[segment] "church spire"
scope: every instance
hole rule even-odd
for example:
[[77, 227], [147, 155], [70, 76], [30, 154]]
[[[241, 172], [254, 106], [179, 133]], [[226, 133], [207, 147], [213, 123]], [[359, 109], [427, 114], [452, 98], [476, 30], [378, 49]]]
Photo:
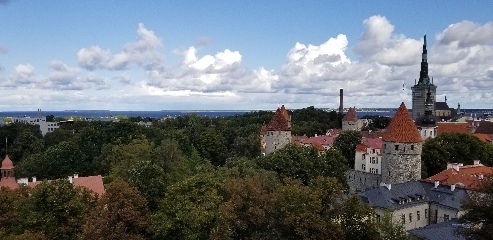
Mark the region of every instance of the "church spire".
[[424, 40], [422, 56], [421, 68], [420, 73], [420, 77], [417, 85], [429, 85], [430, 83], [430, 79], [428, 75], [428, 71], [427, 52], [427, 46], [426, 35], [424, 35]]

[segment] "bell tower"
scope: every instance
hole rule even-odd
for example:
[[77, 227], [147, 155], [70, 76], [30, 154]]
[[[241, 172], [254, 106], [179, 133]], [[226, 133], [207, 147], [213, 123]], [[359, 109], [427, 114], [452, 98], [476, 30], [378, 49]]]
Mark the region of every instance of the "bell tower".
[[433, 103], [431, 111], [434, 112], [435, 108], [436, 96], [436, 87], [433, 83], [433, 78], [430, 79], [428, 72], [427, 49], [427, 44], [426, 35], [424, 35], [424, 41], [423, 45], [421, 66], [420, 73], [419, 81], [412, 87], [412, 119], [415, 120], [419, 117], [425, 115], [425, 103], [427, 96], [427, 94], [429, 91], [431, 100]]

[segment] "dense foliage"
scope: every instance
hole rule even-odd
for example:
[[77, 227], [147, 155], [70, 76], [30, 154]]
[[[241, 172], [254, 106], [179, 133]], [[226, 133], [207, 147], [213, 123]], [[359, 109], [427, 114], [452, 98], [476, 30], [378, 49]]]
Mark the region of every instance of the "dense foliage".
[[457, 232], [467, 239], [474, 239], [483, 240], [490, 239], [493, 235], [493, 179], [489, 178], [477, 192], [471, 192], [470, 198], [463, 206], [466, 213], [459, 218], [461, 225]]
[[478, 138], [470, 134], [452, 133], [444, 133], [434, 138], [428, 138], [423, 146], [422, 157], [422, 177], [425, 178], [436, 174], [446, 169], [447, 163], [461, 163], [469, 165], [473, 164], [474, 160], [481, 160], [482, 163], [491, 166], [493, 163], [493, 146], [483, 142]]
[[[188, 115], [156, 122], [151, 127], [141, 126], [135, 122], [150, 120], [141, 118], [123, 119], [119, 122], [88, 122], [76, 121], [64, 125], [43, 137], [35, 126], [12, 124], [0, 128], [0, 139], [7, 137], [9, 154], [16, 165], [16, 177], [36, 177], [41, 183], [34, 188], [0, 189], [0, 238], [5, 239], [250, 239], [380, 239], [381, 231], [375, 221], [373, 210], [357, 198], [346, 195], [347, 185], [344, 174], [348, 167], [348, 150], [358, 137], [352, 133], [341, 135], [338, 150], [328, 150], [321, 154], [313, 148], [290, 145], [268, 156], [260, 156], [260, 131], [262, 124], [267, 124], [274, 113], [261, 111], [232, 117], [213, 118]], [[327, 112], [310, 107], [291, 112], [294, 130], [299, 135], [325, 134], [326, 129], [340, 127], [341, 117], [334, 112]], [[106, 194], [99, 196], [61, 180], [71, 174], [104, 176]]]

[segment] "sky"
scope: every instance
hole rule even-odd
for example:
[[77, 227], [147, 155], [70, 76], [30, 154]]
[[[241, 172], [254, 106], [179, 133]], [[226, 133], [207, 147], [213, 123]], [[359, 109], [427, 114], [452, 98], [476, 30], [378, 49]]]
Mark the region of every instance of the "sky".
[[429, 73], [437, 87], [437, 101], [444, 101], [446, 95], [449, 107], [474, 108], [493, 108], [493, 1], [389, 1], [385, 0], [365, 1], [250, 1], [242, 0], [219, 1], [179, 0], [173, 1], [61, 0], [39, 1], [17, 0], [0, 0], [0, 111], [55, 110], [274, 110], [282, 104], [291, 109], [313, 106], [317, 108], [337, 108], [339, 104], [339, 89], [344, 88], [344, 105], [362, 108], [398, 108], [402, 101], [411, 109], [411, 89], [419, 75], [423, 38], [427, 34]]

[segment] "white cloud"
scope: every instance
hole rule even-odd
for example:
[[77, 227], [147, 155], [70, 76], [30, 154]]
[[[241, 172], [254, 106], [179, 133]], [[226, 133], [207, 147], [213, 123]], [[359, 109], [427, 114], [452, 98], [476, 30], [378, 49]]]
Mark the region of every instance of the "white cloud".
[[30, 79], [33, 75], [34, 71], [34, 67], [30, 64], [20, 64], [15, 67], [15, 69], [16, 75], [19, 80], [26, 80]]
[[102, 50], [99, 46], [92, 46], [88, 48], [83, 48], [78, 51], [77, 56], [79, 64], [79, 66], [85, 68], [89, 70], [93, 70], [97, 68], [97, 67], [101, 67], [101, 64], [107, 61], [110, 57], [110, 53], [111, 52]]

